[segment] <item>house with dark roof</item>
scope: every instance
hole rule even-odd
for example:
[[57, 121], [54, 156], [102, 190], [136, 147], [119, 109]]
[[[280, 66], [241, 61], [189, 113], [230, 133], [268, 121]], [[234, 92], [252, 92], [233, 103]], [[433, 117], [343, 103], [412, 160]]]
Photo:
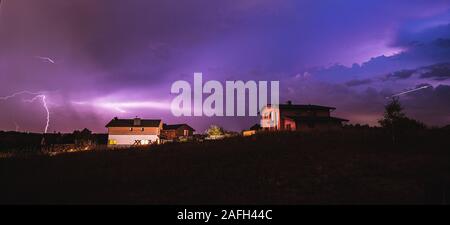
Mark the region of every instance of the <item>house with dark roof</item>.
[[277, 107], [273, 107], [270, 105], [265, 106], [261, 111], [261, 126], [263, 130], [288, 130], [297, 131], [320, 130], [326, 130], [340, 128], [344, 122], [348, 122], [348, 120], [331, 116], [331, 112], [337, 108], [317, 105], [299, 105], [293, 104], [289, 100], [286, 104], [281, 104]]
[[176, 139], [192, 137], [195, 130], [193, 128], [186, 124], [173, 124], [171, 125], [163, 124], [162, 137], [167, 140], [176, 140]]
[[255, 124], [248, 129], [250, 130], [255, 130], [256, 131], [261, 130], [261, 125], [259, 124]]
[[138, 118], [130, 119], [120, 119], [115, 116], [106, 126], [108, 129], [108, 147], [114, 147], [140, 145], [146, 145], [160, 142], [160, 136], [163, 125], [162, 120], [152, 119], [142, 119]]

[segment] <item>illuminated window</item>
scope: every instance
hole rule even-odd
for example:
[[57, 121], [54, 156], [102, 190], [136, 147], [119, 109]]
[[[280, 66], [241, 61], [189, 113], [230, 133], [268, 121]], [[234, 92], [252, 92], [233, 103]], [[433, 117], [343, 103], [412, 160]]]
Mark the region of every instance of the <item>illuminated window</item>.
[[133, 130], [132, 126], [130, 129], [129, 127], [129, 131], [133, 131]]
[[291, 130], [291, 124], [286, 124], [286, 128], [287, 130]]
[[108, 140], [109, 145], [116, 145], [117, 144], [117, 140], [111, 139]]
[[184, 130], [184, 136], [188, 136], [189, 134], [189, 130]]

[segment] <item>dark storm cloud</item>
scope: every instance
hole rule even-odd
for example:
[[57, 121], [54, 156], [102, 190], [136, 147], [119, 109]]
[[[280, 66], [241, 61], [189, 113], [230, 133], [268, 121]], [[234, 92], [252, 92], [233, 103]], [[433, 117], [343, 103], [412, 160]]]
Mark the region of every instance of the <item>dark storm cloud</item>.
[[[355, 64], [350, 67], [339, 64], [324, 68], [313, 69], [308, 71], [317, 79], [339, 83], [340, 82], [346, 82], [350, 84], [349, 86], [359, 86], [352, 83], [358, 84], [358, 81], [377, 80], [407, 79], [414, 78], [445, 80], [448, 75], [448, 64], [450, 61], [450, 48], [448, 42], [450, 39], [450, 25], [441, 25], [439, 26], [425, 29], [415, 32], [409, 36], [410, 32], [402, 31], [391, 46], [401, 47], [405, 49], [401, 52], [390, 56], [381, 56], [375, 57], [361, 64]], [[417, 73], [419, 76], [413, 76]]]
[[429, 78], [437, 80], [443, 80], [450, 79], [450, 63], [445, 63], [441, 64], [437, 64], [432, 66], [425, 67], [426, 71], [419, 76], [422, 78]]
[[441, 48], [450, 48], [450, 39], [438, 38], [440, 39], [438, 39], [434, 41], [435, 45]]
[[345, 83], [346, 85], [351, 87], [352, 86], [356, 86], [369, 84], [373, 82], [373, 80], [371, 79], [364, 79], [360, 80], [356, 79], [357, 80], [351, 80]]
[[[322, 102], [327, 104], [334, 105], [338, 108], [337, 113], [349, 119], [354, 123], [363, 123], [368, 120], [373, 126], [382, 114], [383, 106], [386, 102], [386, 97], [419, 87], [431, 85], [435, 88], [427, 88], [401, 96], [401, 100], [405, 107], [408, 115], [432, 125], [437, 125], [450, 123], [450, 110], [448, 106], [449, 94], [449, 83], [448, 83], [450, 63], [450, 50], [448, 42], [450, 38], [450, 27], [447, 20], [445, 25], [421, 27], [419, 30], [409, 31], [412, 27], [400, 31], [398, 37], [392, 42], [391, 46], [404, 48], [401, 53], [390, 56], [381, 56], [375, 57], [365, 63], [346, 66], [338, 64], [323, 68], [308, 69], [311, 81], [303, 81], [303, 84], [289, 84], [290, 91], [299, 95], [298, 101], [305, 102]], [[314, 95], [315, 90], [322, 90]], [[295, 95], [290, 97], [296, 99]]]
[[420, 67], [416, 69], [408, 70], [402, 70], [393, 72], [385, 76], [382, 80], [385, 81], [399, 79], [407, 79], [412, 78], [415, 74], [415, 78], [428, 79], [439, 81], [443, 81], [449, 79], [450, 77], [450, 63], [437, 63], [439, 64], [435, 64], [428, 66]]
[[406, 79], [411, 77], [417, 70], [403, 70], [399, 71], [396, 71], [388, 75], [389, 78], [400, 79]]

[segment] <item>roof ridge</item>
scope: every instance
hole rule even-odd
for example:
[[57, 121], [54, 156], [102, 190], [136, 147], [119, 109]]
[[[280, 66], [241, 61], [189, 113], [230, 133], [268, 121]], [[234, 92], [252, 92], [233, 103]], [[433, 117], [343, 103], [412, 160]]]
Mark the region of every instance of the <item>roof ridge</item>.
[[162, 122], [162, 120], [160, 119], [140, 119], [141, 123], [139, 125], [135, 125], [134, 122], [135, 119], [122, 119], [114, 118], [105, 126], [108, 127], [159, 127]]

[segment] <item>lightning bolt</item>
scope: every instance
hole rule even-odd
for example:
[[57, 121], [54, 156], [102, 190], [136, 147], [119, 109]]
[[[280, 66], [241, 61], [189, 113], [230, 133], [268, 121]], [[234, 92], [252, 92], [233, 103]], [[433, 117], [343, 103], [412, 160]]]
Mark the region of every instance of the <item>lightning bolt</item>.
[[157, 109], [169, 109], [170, 105], [167, 103], [152, 101], [142, 101], [120, 102], [112, 102], [97, 101], [93, 102], [71, 102], [78, 105], [93, 105], [93, 106], [102, 108], [111, 109], [121, 113], [126, 113], [128, 112], [124, 109], [140, 109], [144, 108]]
[[47, 133], [50, 122], [50, 113], [46, 99], [46, 95], [41, 92], [40, 92], [20, 91], [7, 96], [0, 97], [0, 100], [4, 100], [5, 101], [11, 98], [13, 98], [20, 95], [27, 94], [32, 95], [36, 95], [32, 98], [27, 100], [23, 100], [24, 102], [31, 103], [39, 99], [41, 100], [44, 108], [46, 112], [46, 124], [44, 129], [44, 133]]
[[15, 130], [17, 133], [18, 131], [19, 133], [20, 127], [17, 123], [18, 122], [14, 121], [15, 126]]
[[43, 93], [41, 92], [37, 92], [23, 91], [19, 91], [21, 92], [17, 92], [7, 96], [0, 97], [0, 100], [7, 100], [11, 98], [13, 98], [19, 95], [25, 94], [36, 95], [40, 95]]
[[414, 92], [424, 89], [432, 87], [431, 85], [426, 85], [424, 86], [410, 90], [401, 92], [397, 94], [393, 95], [389, 97], [386, 97], [387, 99], [392, 98], [406, 94], [413, 92]]
[[56, 63], [54, 60], [48, 57], [36, 56], [34, 57], [37, 58], [43, 61], [44, 62], [54, 64]]
[[23, 101], [31, 103], [40, 98], [42, 101], [44, 109], [45, 107], [46, 113], [46, 125], [44, 131], [44, 133], [47, 133], [50, 121], [50, 114], [48, 106], [46, 100], [46, 96], [41, 94], [42, 95], [38, 95], [29, 100], [25, 100]]
[[4, 6], [3, 5], [5, 4], [6, 0], [0, 0], [0, 15], [3, 11]]

